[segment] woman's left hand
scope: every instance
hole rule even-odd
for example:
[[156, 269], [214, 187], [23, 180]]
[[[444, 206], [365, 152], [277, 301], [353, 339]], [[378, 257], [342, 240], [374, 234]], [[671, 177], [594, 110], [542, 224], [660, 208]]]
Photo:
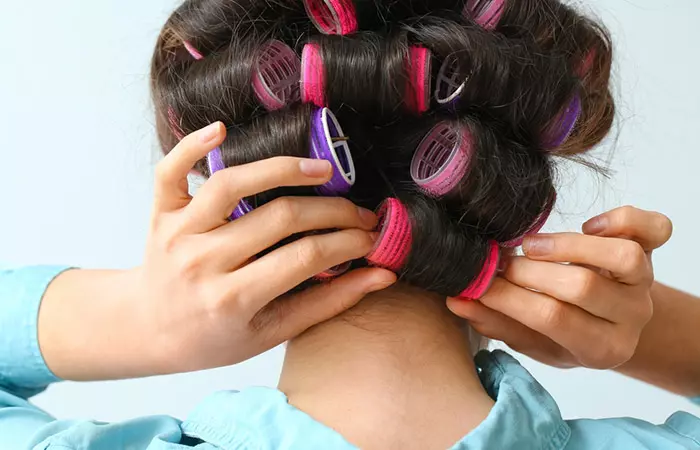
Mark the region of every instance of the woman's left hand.
[[673, 226], [667, 216], [630, 207], [622, 207], [590, 220], [583, 227], [584, 234], [569, 233], [537, 235], [526, 239], [523, 247], [526, 257], [512, 257], [506, 270], [481, 301], [469, 302], [456, 299], [448, 299], [448, 305], [455, 314], [469, 320], [474, 329], [488, 338], [503, 341], [515, 350], [547, 364], [559, 367], [585, 367], [599, 369], [611, 369], [627, 362], [634, 354], [642, 331], [654, 313], [650, 291], [654, 280], [651, 253], [669, 240]]

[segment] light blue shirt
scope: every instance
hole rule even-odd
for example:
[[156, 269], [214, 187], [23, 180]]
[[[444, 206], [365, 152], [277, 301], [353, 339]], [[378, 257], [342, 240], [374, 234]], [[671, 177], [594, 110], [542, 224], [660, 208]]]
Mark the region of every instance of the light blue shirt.
[[[64, 269], [57, 267], [37, 267], [10, 271], [0, 271], [0, 450], [169, 450], [195, 448], [199, 450], [243, 449], [268, 450], [350, 450], [355, 448], [340, 435], [289, 404], [284, 394], [274, 389], [254, 388], [238, 392], [227, 391], [214, 393], [199, 404], [184, 421], [166, 416], [144, 417], [121, 423], [112, 424], [86, 421], [58, 420], [26, 400], [58, 380], [45, 365], [37, 341], [37, 313], [43, 294], [50, 281]], [[488, 418], [452, 448], [456, 450], [494, 449], [499, 450], [545, 449], [550, 450], [614, 449], [700, 449], [700, 419], [684, 412], [675, 413], [661, 426], [629, 418], [601, 420], [563, 420], [555, 401], [544, 389], [515, 359], [503, 352], [481, 352], [476, 359], [483, 385], [496, 402]]]

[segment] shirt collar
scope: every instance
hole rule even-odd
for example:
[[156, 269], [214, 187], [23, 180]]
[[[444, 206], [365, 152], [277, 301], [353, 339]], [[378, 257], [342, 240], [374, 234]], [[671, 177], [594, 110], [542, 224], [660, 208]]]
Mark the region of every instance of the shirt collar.
[[[356, 449], [339, 434], [289, 404], [285, 395], [278, 390], [266, 388], [251, 388], [241, 392], [219, 392], [205, 399], [192, 413], [182, 426], [184, 433], [201, 439], [225, 450], [241, 448], [303, 450], [347, 450]], [[490, 396], [495, 400], [495, 405], [486, 420], [454, 446], [452, 450], [495, 449], [505, 450], [526, 448], [539, 449], [561, 449], [570, 438], [570, 429], [563, 419], [553, 398], [545, 390], [514, 358], [502, 351], [484, 352], [478, 354], [475, 360], [482, 383]]]

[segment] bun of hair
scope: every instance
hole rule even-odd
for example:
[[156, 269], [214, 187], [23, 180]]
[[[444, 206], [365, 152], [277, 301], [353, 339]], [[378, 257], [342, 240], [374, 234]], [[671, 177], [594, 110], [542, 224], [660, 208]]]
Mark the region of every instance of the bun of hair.
[[[351, 0], [318, 1], [312, 0], [187, 0], [172, 14], [159, 36], [152, 63], [152, 90], [162, 150], [169, 152], [182, 136], [219, 119], [229, 127], [229, 135], [220, 148], [226, 167], [280, 155], [309, 156], [312, 113], [316, 107], [330, 107], [348, 137], [357, 177], [347, 197], [361, 206], [376, 209], [389, 197], [398, 200], [407, 212], [411, 234], [406, 259], [395, 269], [407, 283], [445, 295], [459, 296], [479, 277], [495, 241], [505, 247], [519, 244], [523, 236], [541, 227], [555, 203], [554, 158], [580, 155], [599, 143], [611, 129], [615, 108], [609, 88], [612, 47], [605, 27], [557, 0], [413, 0], [409, 1]], [[285, 91], [286, 104], [273, 107], [257, 95], [252, 80], [270, 42], [301, 61], [300, 68], [285, 67], [276, 79], [300, 69], [298, 92]], [[283, 195], [318, 195], [313, 188], [285, 188], [263, 193], [247, 199], [254, 208]], [[207, 175], [206, 163], [200, 162], [197, 169]]]

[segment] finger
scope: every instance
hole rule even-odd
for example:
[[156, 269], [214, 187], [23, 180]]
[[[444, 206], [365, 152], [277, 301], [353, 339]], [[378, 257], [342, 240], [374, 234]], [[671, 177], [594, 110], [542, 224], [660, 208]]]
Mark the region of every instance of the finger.
[[527, 290], [500, 278], [495, 280], [491, 289], [480, 301], [483, 305], [507, 316], [533, 330], [546, 336], [572, 353], [579, 362], [588, 367], [604, 366], [617, 356], [608, 338], [616, 333], [613, 323], [595, 317], [573, 305], [559, 301], [547, 295]]
[[194, 231], [205, 232], [218, 227], [225, 223], [238, 203], [240, 199], [283, 186], [308, 186], [321, 185], [328, 181], [332, 174], [332, 168], [329, 161], [287, 157], [275, 157], [239, 166], [228, 168], [215, 173], [203, 186], [187, 208], [190, 226]]
[[370, 252], [374, 244], [370, 233], [355, 229], [349, 229], [321, 235], [309, 236], [295, 241], [268, 254], [231, 274], [232, 285], [243, 286], [241, 292], [245, 293], [243, 302], [250, 311], [262, 309], [266, 304], [319, 273], [348, 261], [363, 257]]
[[502, 276], [515, 285], [540, 292], [583, 309], [593, 315], [615, 323], [631, 322], [637, 319], [641, 322], [646, 319], [644, 305], [628, 294], [629, 286], [620, 284], [584, 267], [548, 262], [534, 261], [524, 257], [515, 257], [510, 263], [507, 269]]
[[226, 129], [221, 122], [217, 122], [187, 136], [175, 147], [169, 152], [156, 168], [155, 179], [156, 211], [170, 211], [181, 208], [189, 202], [190, 198], [188, 190], [187, 176], [197, 162], [222, 143], [226, 135]]
[[585, 234], [606, 237], [616, 237], [634, 240], [638, 243], [648, 252], [655, 250], [665, 244], [671, 237], [673, 230], [673, 225], [670, 219], [664, 215], [656, 212], [646, 211], [630, 206], [624, 206], [596, 217], [584, 223], [582, 229]]
[[[283, 197], [271, 202], [235, 221], [214, 230], [207, 235], [209, 244], [218, 257], [211, 260], [219, 260], [222, 267], [233, 268], [240, 266], [242, 262], [294, 234], [314, 230], [344, 229], [355, 228], [370, 231], [376, 226], [377, 218], [373, 212], [357, 206], [348, 200], [343, 198]], [[239, 239], [238, 236], [246, 236], [246, 239]]]
[[383, 269], [359, 269], [330, 282], [313, 287], [298, 294], [276, 300], [261, 310], [251, 323], [258, 330], [267, 330], [273, 345], [292, 339], [311, 327], [334, 317], [356, 305], [360, 300], [370, 293], [385, 289], [396, 282], [396, 274]]
[[449, 309], [458, 316], [467, 319], [474, 330], [487, 338], [500, 341], [505, 343], [514, 350], [529, 356], [541, 362], [561, 368], [575, 366], [574, 357], [561, 346], [542, 334], [533, 330], [505, 315], [489, 308], [477, 301], [465, 301], [461, 299], [449, 298], [447, 304]]
[[653, 282], [653, 274], [650, 262], [644, 249], [636, 242], [624, 239], [590, 236], [574, 233], [562, 233], [558, 234], [540, 234], [526, 238], [522, 249], [528, 258], [541, 261], [560, 262], [567, 262], [597, 267], [609, 271], [613, 278], [623, 283], [632, 285]]

